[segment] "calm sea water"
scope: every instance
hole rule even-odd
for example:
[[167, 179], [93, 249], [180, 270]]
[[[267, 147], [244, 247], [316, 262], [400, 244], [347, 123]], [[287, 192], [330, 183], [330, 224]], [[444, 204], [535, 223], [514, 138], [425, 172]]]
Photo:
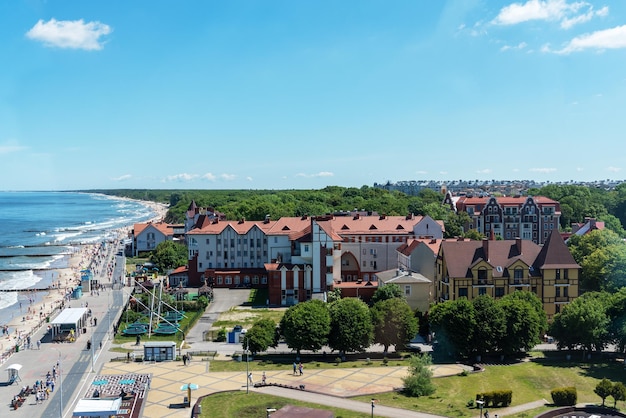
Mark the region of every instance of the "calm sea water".
[[[0, 289], [46, 288], [55, 277], [52, 269], [68, 267], [69, 255], [80, 244], [97, 243], [115, 236], [114, 230], [153, 218], [157, 215], [147, 206], [141, 203], [97, 194], [56, 192], [0, 192]], [[0, 292], [0, 320], [6, 320], [7, 312], [17, 309], [21, 301], [26, 308], [29, 296], [15, 292]]]

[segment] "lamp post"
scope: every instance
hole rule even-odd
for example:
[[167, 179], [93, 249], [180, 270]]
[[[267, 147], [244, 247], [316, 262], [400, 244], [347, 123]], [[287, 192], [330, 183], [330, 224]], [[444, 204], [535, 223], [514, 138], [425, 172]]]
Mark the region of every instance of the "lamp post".
[[248, 353], [249, 347], [249, 341], [246, 337], [246, 348], [245, 352], [246, 358], [246, 392], [248, 395], [249, 391], [250, 378], [249, 367], [249, 357]]
[[483, 410], [484, 402], [481, 398], [481, 400], [477, 400], [476, 403], [479, 406], [480, 410], [480, 418], [483, 418]]
[[58, 355], [58, 360], [57, 365], [58, 365], [59, 387], [59, 394], [60, 398], [59, 407], [59, 413], [60, 413], [59, 417], [62, 418], [63, 416], [63, 393], [62, 378], [61, 357], [61, 352], [57, 348], [51, 347], [49, 347], [53, 350], [57, 351]]
[[374, 416], [375, 401], [376, 401], [375, 399], [371, 399], [371, 417], [373, 418]]

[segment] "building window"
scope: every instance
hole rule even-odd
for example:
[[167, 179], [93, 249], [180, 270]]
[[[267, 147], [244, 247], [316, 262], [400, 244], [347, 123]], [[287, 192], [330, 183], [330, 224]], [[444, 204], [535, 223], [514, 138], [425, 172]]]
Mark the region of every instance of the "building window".
[[267, 277], [265, 276], [264, 275], [261, 279], [261, 284], [267, 284]]
[[207, 245], [210, 244], [210, 239], [208, 238], [207, 237], [206, 242]]
[[478, 294], [481, 295], [486, 295], [487, 293], [487, 288], [485, 287], [482, 287], [478, 288]]
[[404, 288], [404, 292], [405, 296], [410, 297], [411, 295], [411, 285], [405, 285]]
[[514, 279], [518, 280], [523, 279], [523, 268], [520, 267], [516, 267], [514, 270]]
[[500, 297], [504, 296], [504, 287], [496, 287], [495, 290], [495, 297]]
[[228, 285], [232, 284], [232, 280], [231, 276], [226, 276], [225, 279], [225, 284]]
[[459, 297], [467, 297], [468, 295], [468, 288], [466, 287], [462, 287], [458, 289], [459, 293]]
[[556, 293], [556, 297], [559, 298], [561, 295], [561, 287], [559, 286], [555, 288]]
[[253, 284], [257, 285], [259, 283], [259, 279], [258, 276], [253, 276], [252, 281]]
[[304, 244], [304, 252], [309, 252], [309, 244]]
[[560, 273], [561, 273], [560, 269], [556, 269], [555, 272], [555, 276], [556, 280], [559, 280], [561, 275]]
[[488, 276], [488, 273], [486, 268], [482, 267], [478, 269], [478, 279], [481, 280], [487, 280]]
[[223, 284], [223, 280], [222, 276], [218, 276], [217, 279], [217, 284], [219, 285]]
[[566, 280], [570, 279], [569, 278], [568, 269], [563, 269], [563, 278]]
[[240, 283], [240, 276], [235, 276], [234, 279], [234, 283], [235, 285], [239, 285]]

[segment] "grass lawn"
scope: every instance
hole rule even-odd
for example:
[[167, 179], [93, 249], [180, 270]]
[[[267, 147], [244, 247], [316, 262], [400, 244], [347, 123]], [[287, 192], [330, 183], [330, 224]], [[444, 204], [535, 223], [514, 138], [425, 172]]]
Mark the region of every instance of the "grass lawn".
[[[193, 311], [189, 312], [185, 312], [185, 317], [179, 323], [179, 327], [183, 330], [191, 329], [191, 328], [203, 314], [203, 311]], [[141, 336], [141, 341], [182, 341], [182, 332], [178, 332], [174, 335], [152, 335], [149, 340], [147, 334]], [[121, 344], [129, 342], [136, 342], [136, 336], [125, 336], [121, 333], [126, 327], [126, 322], [121, 322], [118, 333], [115, 337], [113, 342], [116, 344]]]
[[235, 392], [227, 392], [219, 393], [205, 397], [201, 402], [202, 408], [202, 418], [229, 418], [233, 417], [242, 418], [257, 418], [266, 416], [266, 409], [271, 408], [279, 409], [288, 404], [298, 406], [330, 410], [333, 411], [335, 418], [361, 418], [363, 414], [351, 411], [292, 400], [285, 398], [252, 392], [247, 394], [241, 391]]
[[218, 320], [213, 323], [213, 328], [219, 328], [224, 327], [228, 330], [232, 330], [235, 325], [241, 325], [245, 328], [249, 328], [257, 321], [261, 319], [271, 319], [278, 324], [282, 318], [286, 309], [282, 308], [267, 308], [233, 307], [228, 311], [221, 314]]
[[[626, 382], [626, 377], [623, 372], [623, 365], [607, 360], [588, 363], [567, 362], [548, 358], [539, 358], [535, 360], [517, 364], [488, 366], [484, 372], [471, 374], [467, 376], [455, 376], [433, 379], [437, 389], [434, 395], [428, 397], [410, 398], [397, 393], [387, 393], [376, 395], [382, 405], [395, 406], [402, 408], [428, 412], [451, 417], [467, 417], [476, 415], [476, 409], [467, 408], [468, 401], [473, 400], [478, 392], [502, 389], [509, 389], [513, 391], [513, 406], [543, 399], [551, 402], [551, 389], [574, 385], [577, 389], [579, 403], [600, 403], [600, 399], [593, 391], [598, 381], [605, 377], [615, 382]], [[531, 417], [537, 415], [526, 412], [516, 417]], [[369, 400], [370, 396], [354, 398], [365, 402]], [[491, 415], [497, 413], [497, 409], [490, 408]]]

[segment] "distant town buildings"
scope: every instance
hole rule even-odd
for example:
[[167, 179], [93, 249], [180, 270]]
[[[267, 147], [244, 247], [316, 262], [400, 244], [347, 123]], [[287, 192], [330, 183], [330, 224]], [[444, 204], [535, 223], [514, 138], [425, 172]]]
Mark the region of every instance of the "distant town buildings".
[[477, 196], [498, 194], [507, 196], [520, 195], [526, 195], [528, 190], [532, 188], [540, 188], [549, 185], [576, 185], [603, 189], [608, 190], [614, 189], [618, 185], [624, 182], [624, 180], [612, 180], [610, 179], [586, 182], [582, 182], [571, 180], [568, 182], [542, 182], [531, 180], [453, 180], [447, 181], [425, 180], [416, 180], [380, 183], [374, 183], [374, 187], [391, 191], [393, 190], [402, 192], [409, 195], [417, 195], [422, 189], [430, 189], [444, 194], [449, 191], [455, 194], [463, 193]]

